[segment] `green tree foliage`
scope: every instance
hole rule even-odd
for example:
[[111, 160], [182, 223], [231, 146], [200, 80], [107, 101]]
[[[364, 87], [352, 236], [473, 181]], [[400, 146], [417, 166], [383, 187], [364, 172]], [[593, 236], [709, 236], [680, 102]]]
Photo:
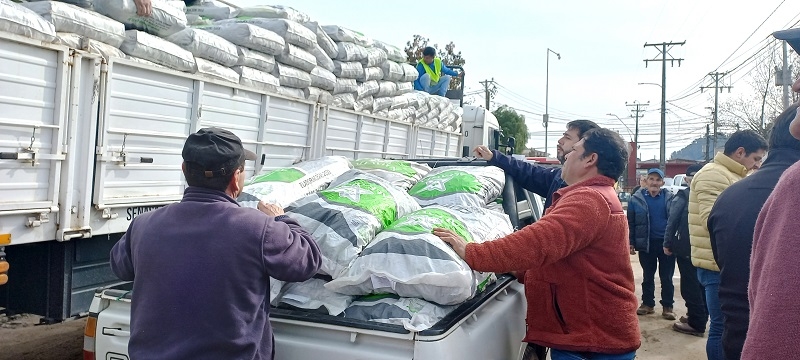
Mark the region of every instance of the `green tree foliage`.
[[526, 144], [528, 139], [528, 129], [526, 124], [524, 115], [519, 114], [512, 108], [506, 105], [502, 105], [497, 109], [492, 112], [498, 121], [504, 137], [514, 137], [516, 141], [514, 153], [519, 154], [523, 152], [526, 148]]
[[[430, 46], [436, 49], [437, 56], [441, 58], [444, 64], [448, 66], [462, 66], [466, 63], [460, 51], [456, 52], [455, 49], [455, 45], [452, 41], [444, 46], [444, 51], [440, 50], [437, 44], [429, 45], [430, 40], [420, 35], [414, 35], [413, 39], [406, 44], [405, 50], [407, 57], [408, 63], [416, 66], [417, 62], [422, 58], [422, 53], [425, 47]], [[452, 78], [450, 85], [450, 89], [458, 89], [461, 83], [461, 79], [457, 78]]]

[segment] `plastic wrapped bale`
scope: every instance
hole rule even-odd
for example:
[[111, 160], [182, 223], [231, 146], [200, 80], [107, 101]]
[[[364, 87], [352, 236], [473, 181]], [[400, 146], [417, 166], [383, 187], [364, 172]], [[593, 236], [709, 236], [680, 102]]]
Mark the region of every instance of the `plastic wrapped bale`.
[[271, 73], [275, 68], [276, 63], [274, 57], [270, 55], [246, 48], [241, 46], [237, 46], [238, 59], [235, 65], [238, 66], [244, 66], [258, 70], [262, 72]]
[[343, 62], [338, 60], [334, 62], [334, 69], [333, 73], [339, 78], [343, 78], [356, 79], [363, 74], [363, 68], [360, 62]]
[[197, 72], [199, 74], [203, 74], [215, 78], [239, 84], [240, 80], [240, 75], [232, 69], [202, 58], [196, 58]]
[[336, 25], [326, 25], [321, 28], [329, 35], [332, 40], [339, 42], [352, 42], [364, 47], [372, 47], [374, 42], [372, 39], [360, 32], [356, 31]]
[[397, 47], [380, 41], [374, 41], [374, 46], [383, 50], [387, 53], [388, 60], [395, 62], [402, 63], [407, 61], [407, 55], [404, 51]]
[[162, 0], [152, 0], [151, 5], [151, 14], [148, 16], [138, 16], [134, 0], [104, 0], [94, 2], [94, 10], [101, 14], [123, 23], [128, 28], [144, 31], [165, 38], [186, 28], [187, 26], [187, 20], [184, 12]]
[[265, 90], [269, 92], [276, 93], [277, 89], [280, 85], [279, 80], [271, 74], [252, 68], [244, 66], [235, 66], [232, 68], [239, 76], [239, 84], [259, 89]]
[[215, 34], [199, 29], [187, 28], [168, 37], [167, 40], [178, 45], [184, 49], [189, 51], [197, 58], [205, 59], [229, 67], [236, 65], [239, 59], [239, 55], [236, 45]]
[[[384, 97], [382, 98], [375, 98], [373, 102], [373, 106], [372, 110], [374, 114], [375, 113], [385, 110], [389, 111], [388, 110], [391, 106], [394, 100], [390, 97]], [[384, 116], [388, 115], [388, 111], [383, 117]]]
[[353, 93], [342, 93], [338, 94], [334, 94], [331, 103], [331, 105], [345, 109], [349, 109], [353, 110], [355, 105], [356, 100]]
[[467, 264], [450, 246], [432, 233], [434, 228], [450, 229], [472, 244], [493, 240], [512, 233], [513, 228], [507, 215], [486, 209], [463, 206], [430, 206], [404, 216], [381, 232], [372, 242], [366, 246], [345, 273], [326, 285], [330, 290], [351, 295], [364, 295], [372, 293], [391, 293], [406, 297], [421, 298], [438, 304], [449, 305], [459, 304], [471, 298], [493, 280], [493, 274], [474, 272]]
[[373, 79], [372, 81], [368, 81], [364, 83], [359, 84], [356, 94], [356, 100], [360, 100], [367, 97], [371, 97], [377, 93], [379, 89], [379, 83]]
[[177, 45], [142, 31], [134, 30], [128, 30], [126, 33], [126, 39], [123, 43], [120, 48], [125, 54], [138, 58], [144, 59], [166, 67], [181, 71], [194, 73], [197, 69], [194, 56], [188, 51], [183, 49]]
[[376, 158], [374, 159], [359, 159], [352, 162], [354, 168], [379, 177], [389, 182], [393, 185], [405, 191], [407, 191], [427, 174], [431, 171], [431, 168], [425, 164], [411, 161], [382, 159]]
[[377, 48], [369, 48], [365, 50], [366, 57], [361, 60], [363, 67], [376, 67], [381, 65], [385, 61], [387, 61], [387, 55], [385, 51], [381, 49]]
[[334, 87], [333, 94], [335, 95], [347, 93], [353, 94], [353, 93], [357, 92], [358, 88], [358, 82], [354, 79], [336, 78], [336, 83]]
[[383, 80], [390, 81], [400, 81], [403, 77], [404, 73], [401, 65], [392, 61], [385, 61], [380, 66], [382, 70], [384, 75]]
[[317, 65], [322, 67], [331, 72], [335, 69], [333, 61], [318, 44], [314, 46], [308, 51], [316, 58]]
[[316, 34], [299, 23], [285, 19], [249, 18], [241, 16], [239, 18], [219, 21], [216, 23], [228, 23], [235, 22], [252, 24], [275, 33], [285, 39], [286, 43], [295, 45], [305, 49], [309, 49], [316, 44]]
[[334, 180], [352, 168], [351, 164], [344, 156], [327, 156], [319, 159], [301, 162], [291, 167], [275, 169], [263, 172], [247, 180], [241, 195], [236, 199], [243, 207], [256, 208], [259, 201], [275, 204], [281, 207], [287, 207], [291, 203], [325, 188]]
[[377, 294], [356, 298], [344, 312], [345, 318], [397, 325], [403, 326], [407, 331], [420, 332], [432, 327], [454, 310], [457, 306], [442, 306], [417, 298], [402, 298], [393, 294]]
[[362, 112], [365, 110], [370, 109], [372, 108], [372, 104], [374, 99], [372, 96], [368, 96], [361, 98], [356, 101], [353, 108], [355, 111]]
[[90, 53], [100, 55], [107, 60], [111, 58], [126, 58], [126, 55], [116, 47], [97, 41], [85, 37], [81, 35], [70, 33], [57, 33], [57, 41], [55, 42], [62, 44], [71, 48], [86, 51]]
[[333, 96], [330, 92], [319, 88], [313, 87], [308, 87], [310, 88], [303, 89], [306, 100], [317, 102], [323, 104], [329, 104], [332, 102]]
[[233, 18], [239, 14], [239, 10], [218, 2], [211, 0], [201, 0], [195, 4], [186, 8], [187, 20], [190, 14], [191, 15], [199, 16], [207, 19], [216, 20], [223, 20]]
[[301, 70], [290, 66], [279, 63], [277, 63], [275, 69], [272, 73], [272, 75], [278, 78], [281, 86], [284, 87], [289, 87], [299, 89], [308, 88], [311, 84], [311, 78], [310, 73]]
[[401, 95], [411, 93], [413, 90], [413, 82], [400, 82], [396, 83], [397, 87], [397, 92], [396, 90], [395, 95]]
[[56, 33], [54, 25], [43, 18], [31, 10], [8, 0], [0, 0], [0, 31], [7, 32], [46, 42], [52, 42], [56, 40]]
[[310, 73], [317, 65], [316, 58], [310, 53], [292, 44], [287, 44], [283, 52], [275, 57], [276, 61]]
[[330, 37], [319, 24], [318, 22], [306, 22], [302, 24], [310, 30], [314, 32], [317, 36], [317, 43], [324, 52], [328, 57], [330, 59], [335, 59], [338, 54], [338, 47], [334, 41]]
[[217, 25], [200, 27], [202, 29], [215, 34], [237, 45], [270, 55], [274, 55], [281, 54], [286, 44], [284, 39], [274, 32], [267, 30], [251, 24], [239, 23], [226, 23]]
[[327, 289], [325, 287], [326, 280], [321, 276], [317, 276], [306, 281], [298, 283], [285, 283], [282, 289], [281, 293], [276, 301], [279, 307], [284, 307], [287, 305], [291, 308], [295, 308], [308, 310], [313, 313], [319, 313], [337, 316], [344, 312], [347, 307], [352, 303], [354, 296], [340, 294]]
[[334, 59], [345, 62], [360, 62], [368, 57], [367, 49], [361, 46], [354, 43], [346, 42], [337, 42], [338, 52], [338, 56]]
[[331, 72], [321, 67], [317, 66], [312, 70], [310, 74], [311, 78], [311, 86], [319, 88], [327, 91], [331, 91], [335, 90], [336, 83], [336, 79], [335, 75]]
[[239, 17], [265, 18], [286, 19], [300, 23], [304, 23], [310, 21], [310, 17], [306, 14], [291, 7], [279, 5], [260, 5], [256, 6], [248, 7], [240, 9]]
[[377, 97], [387, 97], [394, 96], [397, 90], [397, 86], [394, 82], [386, 81], [380, 81], [379, 84], [379, 90], [377, 94], [374, 95]]
[[78, 34], [97, 41], [108, 44], [115, 47], [119, 47], [125, 39], [125, 28], [123, 24], [119, 22], [92, 11], [81, 8], [74, 5], [53, 1], [40, 1], [21, 4], [22, 5], [40, 15], [46, 20], [51, 22], [57, 32], [66, 32]]
[[277, 93], [283, 96], [302, 100], [306, 99], [303, 89], [296, 88], [283, 86], [278, 86]]
[[331, 184], [329, 188], [295, 202], [286, 209], [286, 214], [296, 221], [314, 237], [320, 249], [323, 258], [320, 272], [332, 276], [335, 280], [358, 255], [361, 251], [379, 232], [404, 215], [419, 210], [419, 205], [406, 193], [378, 177], [355, 170], [351, 170], [341, 176]]
[[383, 70], [379, 67], [368, 67], [364, 68], [363, 75], [356, 79], [360, 82], [364, 82], [372, 80], [381, 80], [383, 77]]
[[462, 205], [476, 207], [484, 207], [495, 200], [500, 196], [505, 185], [505, 174], [500, 168], [493, 166], [477, 166], [473, 167], [465, 166], [448, 166], [435, 169], [408, 191], [422, 206], [437, 205]]
[[416, 68], [412, 65], [405, 63], [400, 64], [403, 70], [403, 75], [399, 81], [402, 82], [413, 82], [417, 80], [420, 75]]

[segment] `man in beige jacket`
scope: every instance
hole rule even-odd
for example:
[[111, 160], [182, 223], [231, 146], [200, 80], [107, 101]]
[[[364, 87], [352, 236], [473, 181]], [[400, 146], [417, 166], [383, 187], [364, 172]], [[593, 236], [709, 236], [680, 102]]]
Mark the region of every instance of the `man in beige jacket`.
[[705, 287], [706, 301], [711, 322], [709, 328], [706, 352], [709, 360], [723, 360], [722, 342], [723, 318], [718, 297], [719, 281], [719, 268], [714, 259], [707, 223], [712, 208], [718, 196], [729, 186], [746, 176], [748, 172], [759, 168], [768, 146], [766, 140], [759, 134], [751, 130], [735, 132], [725, 144], [724, 152], [716, 154], [712, 163], [705, 165], [693, 178], [689, 201], [689, 226], [692, 249], [692, 263], [697, 269], [698, 281]]

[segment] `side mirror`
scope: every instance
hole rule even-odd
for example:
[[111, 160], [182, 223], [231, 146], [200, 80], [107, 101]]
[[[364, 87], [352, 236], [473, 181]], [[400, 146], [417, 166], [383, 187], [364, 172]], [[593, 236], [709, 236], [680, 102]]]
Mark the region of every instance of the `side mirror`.
[[501, 135], [499, 130], [495, 129], [492, 133], [493, 141], [494, 139], [493, 144], [495, 144], [495, 149], [492, 150], [498, 150], [500, 145], [500, 137]]
[[509, 147], [513, 149], [514, 147], [515, 149], [516, 141], [514, 137], [509, 137], [507, 141], [508, 148]]

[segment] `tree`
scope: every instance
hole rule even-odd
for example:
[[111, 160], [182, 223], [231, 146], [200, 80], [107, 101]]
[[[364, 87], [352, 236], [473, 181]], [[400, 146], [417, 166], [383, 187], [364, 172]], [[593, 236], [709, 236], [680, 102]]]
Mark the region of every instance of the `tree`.
[[497, 119], [503, 134], [506, 137], [514, 137], [516, 141], [514, 153], [520, 154], [526, 149], [526, 145], [528, 138], [528, 131], [524, 115], [519, 114], [512, 108], [506, 105], [503, 105], [492, 112]]
[[[437, 50], [437, 56], [441, 58], [443, 63], [449, 66], [462, 66], [466, 63], [460, 51], [456, 52], [455, 49], [455, 45], [452, 41], [445, 45], [443, 53], [439, 48], [437, 44], [429, 45], [429, 38], [426, 38], [420, 35], [414, 35], [413, 39], [409, 41], [404, 49], [407, 55], [408, 63], [416, 66], [418, 60], [422, 58], [422, 53], [425, 47], [430, 46]], [[449, 89], [458, 89], [461, 85], [461, 78], [452, 78]]]

